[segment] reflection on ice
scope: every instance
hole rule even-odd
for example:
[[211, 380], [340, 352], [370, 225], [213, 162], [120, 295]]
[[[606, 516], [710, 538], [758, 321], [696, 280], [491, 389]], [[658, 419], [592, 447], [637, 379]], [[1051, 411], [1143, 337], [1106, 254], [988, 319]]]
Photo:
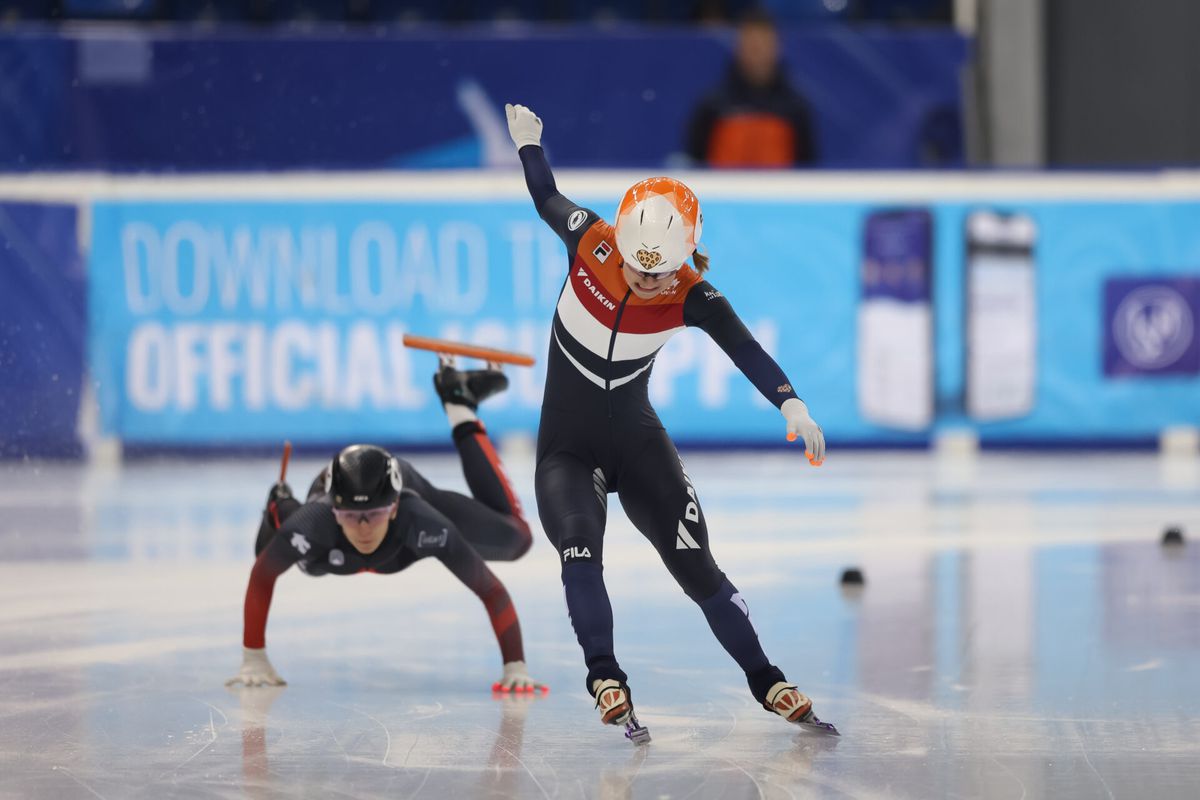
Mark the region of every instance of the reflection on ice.
[[[270, 460], [145, 462], [116, 467], [6, 465], [0, 516], [0, 795], [28, 797], [534, 797], [563, 798], [879, 796], [914, 797], [1193, 797], [1200, 780], [1200, 709], [1193, 676], [1200, 674], [1200, 549], [1160, 547], [1158, 537], [1167, 522], [1200, 531], [1200, 486], [1195, 462], [1126, 455], [1114, 460], [989, 455], [957, 466], [927, 454], [837, 454], [819, 471], [799, 471], [784, 454], [686, 456], [708, 519], [715, 556], [743, 592], [765, 648], [844, 734], [839, 740], [793, 729], [754, 705], [740, 676], [650, 549], [614, 508], [605, 560], [619, 648], [654, 743], [638, 749], [596, 719], [562, 598], [556, 558], [542, 539], [522, 561], [496, 566], [521, 611], [531, 669], [554, 687], [545, 698], [493, 698], [489, 689], [498, 667], [490, 630], [468, 594], [433, 569], [341, 581], [288, 574], [279, 582], [272, 611], [271, 658], [290, 681], [288, 688], [227, 691], [220, 685], [240, 659], [241, 604], [259, 510], [276, 467]], [[446, 487], [461, 482], [455, 459], [423, 455], [421, 468]], [[531, 463], [517, 456], [507, 464], [517, 487], [531, 487]], [[863, 569], [865, 586], [844, 592], [837, 579], [847, 565]], [[292, 465], [297, 477], [320, 469], [313, 459]]]

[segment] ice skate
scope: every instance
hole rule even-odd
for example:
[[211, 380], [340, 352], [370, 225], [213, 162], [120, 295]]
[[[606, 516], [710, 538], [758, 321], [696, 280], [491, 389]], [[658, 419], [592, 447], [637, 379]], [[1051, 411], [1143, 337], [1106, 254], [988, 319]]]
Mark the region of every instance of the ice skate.
[[434, 386], [442, 403], [466, 406], [474, 411], [482, 401], [508, 388], [508, 378], [498, 369], [490, 369], [459, 371], [448, 360], [443, 360], [441, 368], [434, 376]]
[[282, 519], [300, 504], [295, 500], [291, 487], [283, 480], [273, 485], [269, 493], [266, 507], [273, 529], [277, 530], [281, 525]]
[[811, 700], [794, 686], [781, 681], [774, 684], [768, 692], [764, 708], [778, 714], [789, 722], [810, 727], [816, 730], [833, 735], [840, 735], [835, 726], [820, 720], [813, 714]]
[[272, 486], [267, 499], [263, 522], [256, 537], [255, 548], [256, 557], [267, 547], [281, 525], [283, 518], [292, 510], [299, 505], [295, 500], [290, 486], [282, 480]]
[[593, 681], [593, 694], [596, 700], [596, 706], [600, 711], [603, 724], [625, 725], [625, 736], [635, 744], [647, 744], [650, 740], [649, 729], [639, 723], [634, 713], [628, 686], [613, 679], [606, 679]]
[[278, 505], [282, 500], [293, 499], [294, 495], [290, 486], [285, 481], [280, 481], [272, 486], [268, 496], [267, 506]]

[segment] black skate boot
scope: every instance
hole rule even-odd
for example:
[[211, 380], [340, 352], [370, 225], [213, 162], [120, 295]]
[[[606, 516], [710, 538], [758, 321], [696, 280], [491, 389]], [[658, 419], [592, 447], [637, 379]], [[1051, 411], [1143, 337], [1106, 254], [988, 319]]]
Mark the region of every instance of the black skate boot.
[[260, 529], [256, 538], [255, 552], [256, 556], [268, 545], [284, 519], [297, 508], [300, 504], [294, 497], [290, 486], [285, 482], [278, 482], [270, 490]]
[[272, 486], [269, 493], [267, 503], [268, 509], [272, 504], [277, 505], [283, 500], [293, 499], [294, 495], [289, 485], [285, 482], [278, 482]]
[[433, 380], [435, 388], [443, 404], [454, 404], [466, 406], [474, 411], [482, 401], [508, 388], [508, 379], [501, 371], [492, 369], [460, 371], [449, 365], [444, 365], [434, 376]]

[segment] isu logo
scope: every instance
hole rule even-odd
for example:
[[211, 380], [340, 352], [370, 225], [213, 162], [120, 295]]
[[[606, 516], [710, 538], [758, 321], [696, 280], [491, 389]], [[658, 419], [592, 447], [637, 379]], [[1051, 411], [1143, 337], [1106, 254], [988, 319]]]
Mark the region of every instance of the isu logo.
[[1160, 369], [1172, 365], [1182, 357], [1192, 343], [1195, 322], [1187, 301], [1181, 293], [1171, 286], [1153, 285], [1140, 288], [1130, 293], [1117, 308], [1112, 321], [1114, 341], [1122, 356], [1132, 365], [1143, 370]]
[[568, 217], [567, 227], [569, 231], [575, 231], [583, 224], [587, 217], [587, 212], [583, 210], [577, 210]]

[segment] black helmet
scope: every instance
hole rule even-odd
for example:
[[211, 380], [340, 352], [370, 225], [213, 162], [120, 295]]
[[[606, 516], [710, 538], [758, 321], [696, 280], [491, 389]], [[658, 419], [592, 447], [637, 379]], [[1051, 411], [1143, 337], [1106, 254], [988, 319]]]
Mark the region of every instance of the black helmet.
[[345, 448], [333, 459], [326, 473], [326, 492], [332, 495], [333, 507], [341, 509], [363, 509], [387, 506], [397, 498], [402, 487], [402, 479], [398, 460], [382, 448], [373, 445], [357, 444]]

